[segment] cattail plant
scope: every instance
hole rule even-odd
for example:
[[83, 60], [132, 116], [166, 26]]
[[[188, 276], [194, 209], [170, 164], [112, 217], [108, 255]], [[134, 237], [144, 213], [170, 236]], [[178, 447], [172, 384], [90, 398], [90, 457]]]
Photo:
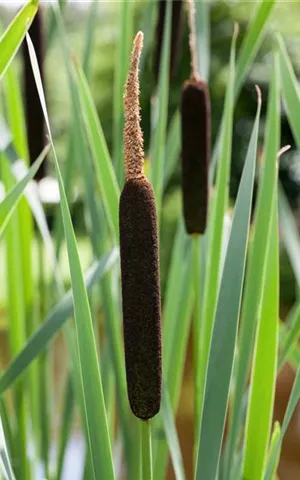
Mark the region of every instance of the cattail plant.
[[[24, 80], [25, 104], [27, 136], [29, 150], [30, 164], [32, 164], [40, 154], [45, 146], [45, 130], [44, 119], [36, 86], [30, 60], [27, 43], [24, 41], [23, 48]], [[43, 26], [41, 10], [39, 9], [29, 29], [29, 34], [33, 43], [35, 50], [41, 76], [44, 85], [43, 65], [44, 59], [43, 30]], [[44, 161], [34, 177], [38, 180], [42, 179], [46, 174], [46, 162]]]
[[194, 290], [195, 300], [193, 322], [193, 360], [195, 433], [194, 454], [196, 458], [200, 428], [202, 409], [203, 379], [201, 377], [200, 327], [201, 319], [200, 281], [199, 236], [205, 232], [207, 220], [208, 202], [208, 177], [210, 150], [210, 101], [208, 88], [206, 83], [200, 76], [198, 69], [198, 63], [196, 43], [195, 12], [195, 6], [193, 0], [188, 0], [189, 42], [191, 57], [191, 78], [184, 83], [182, 92], [180, 109], [181, 117], [181, 150], [183, 214], [187, 233], [193, 236], [193, 252]]
[[182, 169], [182, 180], [183, 210], [186, 229], [188, 234], [203, 234], [206, 228], [208, 205], [208, 175], [210, 152], [210, 100], [208, 88], [206, 82], [200, 77], [197, 66], [198, 64], [197, 58], [194, 3], [193, 0], [188, 0], [189, 21], [190, 35], [189, 39], [191, 56], [191, 78], [184, 83], [182, 92], [180, 109], [181, 113], [181, 131], [182, 149], [181, 153]]
[[140, 118], [138, 68], [143, 42], [143, 35], [140, 31], [135, 38], [130, 67], [125, 88], [124, 102], [125, 112], [124, 145], [125, 169], [126, 182], [120, 198], [119, 214], [122, 292], [126, 371], [128, 395], [131, 408], [134, 415], [144, 420], [149, 419], [159, 412], [161, 397], [161, 316], [159, 266], [159, 252], [156, 207], [153, 188], [145, 176], [143, 166], [144, 162], [143, 137], [140, 125]]
[[[170, 78], [174, 76], [178, 63], [179, 59], [182, 30], [182, 8], [183, 0], [172, 0], [171, 34], [170, 68]], [[156, 79], [158, 78], [163, 41], [165, 20], [167, 9], [167, 0], [158, 0], [159, 5], [158, 8], [158, 15], [156, 29], [156, 43], [153, 67], [154, 74]]]

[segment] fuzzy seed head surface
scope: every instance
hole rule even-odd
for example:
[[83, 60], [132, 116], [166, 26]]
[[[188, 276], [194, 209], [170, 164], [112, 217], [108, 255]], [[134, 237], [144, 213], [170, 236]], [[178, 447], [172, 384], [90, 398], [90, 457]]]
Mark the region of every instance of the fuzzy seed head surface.
[[140, 108], [139, 97], [140, 91], [138, 75], [138, 70], [140, 57], [143, 45], [143, 32], [138, 32], [135, 38], [132, 52], [129, 72], [125, 86], [124, 103], [125, 120], [124, 135], [125, 179], [142, 178], [144, 175], [143, 167], [144, 161], [143, 136], [140, 124]]
[[160, 408], [162, 375], [161, 358], [161, 315], [159, 265], [159, 250], [157, 228], [157, 216], [153, 189], [149, 181], [145, 178], [128, 180], [125, 185], [120, 198], [120, 247], [124, 336], [127, 388], [130, 405], [134, 415], [143, 420], [148, 420], [158, 413]]
[[181, 117], [181, 145], [182, 187], [183, 207], [183, 211], [186, 229], [188, 234], [203, 234], [206, 228], [208, 205], [208, 179], [210, 156], [210, 103], [208, 87], [204, 81], [192, 79], [185, 82], [182, 93], [180, 109]]

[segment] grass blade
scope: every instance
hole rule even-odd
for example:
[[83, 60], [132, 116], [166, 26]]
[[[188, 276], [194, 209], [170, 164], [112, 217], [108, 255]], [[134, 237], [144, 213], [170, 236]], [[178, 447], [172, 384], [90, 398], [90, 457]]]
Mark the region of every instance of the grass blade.
[[103, 393], [96, 346], [87, 294], [85, 286], [74, 232], [59, 166], [54, 147], [51, 132], [39, 69], [33, 45], [27, 33], [26, 37], [32, 66], [49, 136], [54, 155], [55, 165], [60, 191], [62, 215], [67, 246], [72, 287], [74, 296], [74, 310], [81, 382], [81, 387], [85, 409], [85, 423], [87, 428], [89, 441], [89, 449], [91, 453], [94, 478], [101, 478], [114, 479], [113, 465]]
[[39, 157], [30, 168], [25, 176], [15, 185], [11, 189], [0, 204], [0, 236], [1, 236], [8, 222], [16, 208], [21, 198], [28, 183], [34, 176], [42, 162], [46, 156], [49, 150], [49, 145], [43, 151]]
[[300, 286], [300, 243], [297, 223], [294, 216], [285, 193], [282, 187], [280, 185], [279, 192], [279, 206], [280, 224], [284, 245], [293, 269], [293, 270], [298, 286]]
[[300, 148], [300, 121], [299, 116], [300, 94], [300, 87], [294, 71], [282, 38], [278, 34], [277, 38], [279, 50], [280, 71], [282, 86], [282, 90], [286, 111], [293, 135], [298, 148]]
[[[19, 217], [15, 213], [7, 226], [5, 233], [6, 251], [6, 269], [7, 295], [8, 333], [10, 352], [12, 356], [17, 355], [22, 348], [26, 341], [25, 303], [22, 280], [21, 243], [19, 224]], [[16, 415], [18, 419], [17, 428], [15, 433], [13, 458], [14, 457], [19, 459], [17, 472], [17, 476], [22, 475], [25, 480], [29, 480], [30, 476], [30, 467], [27, 455], [28, 425], [26, 417], [27, 403], [27, 393], [24, 382], [20, 382], [15, 388], [13, 394], [14, 404]], [[9, 166], [1, 153], [1, 170], [3, 183], [7, 189], [10, 189], [14, 184], [12, 175]]]
[[261, 0], [258, 4], [252, 20], [242, 43], [239, 54], [236, 68], [235, 89], [235, 97], [237, 98], [248, 70], [262, 42], [271, 13], [276, 2], [276, 0]]
[[272, 219], [268, 242], [268, 250], [260, 318], [258, 322], [256, 340], [252, 370], [246, 426], [244, 464], [243, 474], [245, 478], [263, 478], [271, 430], [277, 368], [278, 329], [279, 307], [279, 262], [278, 239], [278, 202], [276, 193], [273, 197]]
[[230, 58], [230, 74], [226, 94], [223, 118], [222, 122], [221, 141], [220, 156], [215, 189], [215, 194], [212, 200], [211, 205], [209, 228], [206, 234], [209, 239], [207, 249], [206, 272], [201, 316], [202, 322], [202, 331], [200, 339], [200, 362], [199, 371], [201, 386], [200, 411], [202, 411], [203, 405], [203, 399], [204, 385], [213, 326], [213, 322], [217, 298], [220, 277], [221, 259], [224, 219], [227, 207], [229, 194], [228, 187], [230, 172], [230, 167], [232, 144], [233, 104], [233, 99], [235, 68], [235, 54], [236, 36], [237, 32], [235, 32], [233, 37]]
[[7, 100], [8, 120], [13, 139], [13, 143], [20, 157], [24, 159], [28, 163], [29, 155], [28, 150], [26, 130], [26, 122], [22, 99], [22, 93], [16, 72], [12, 65], [7, 69], [4, 82], [5, 96]]
[[[85, 38], [84, 48], [82, 58], [83, 71], [84, 71], [87, 78], [89, 78], [90, 68], [90, 58], [93, 51], [94, 42], [95, 34], [97, 23], [98, 10], [99, 2], [93, 0], [90, 7], [87, 25], [86, 27]], [[62, 15], [62, 8], [60, 8], [60, 12]]]
[[151, 179], [155, 194], [158, 216], [160, 218], [161, 207], [163, 188], [163, 180], [165, 151], [166, 133], [168, 110], [169, 88], [170, 55], [171, 27], [172, 2], [167, 2], [164, 29], [161, 59], [159, 69], [158, 91], [153, 104], [155, 123], [153, 135], [151, 139], [150, 151], [151, 165]]
[[252, 248], [249, 256], [241, 318], [241, 325], [235, 387], [229, 427], [227, 459], [227, 476], [233, 464], [233, 458], [240, 428], [243, 422], [242, 415], [242, 405], [244, 390], [247, 380], [256, 327], [256, 320], [259, 314], [259, 309], [261, 302], [263, 281], [267, 255], [268, 239], [271, 222], [271, 215], [273, 198], [276, 186], [277, 170], [277, 156], [279, 148], [279, 138], [280, 130], [278, 64], [275, 60], [272, 77], [272, 81], [268, 105], [268, 114], [265, 138], [264, 167], [262, 173], [257, 200], [255, 225]]
[[[119, 307], [119, 290], [115, 291], [113, 284], [115, 280], [116, 274], [114, 278], [111, 274], [103, 280], [101, 287], [104, 324], [108, 339], [111, 361], [114, 368], [116, 380], [117, 400], [118, 410], [123, 437], [128, 475], [133, 477], [132, 447], [133, 443], [129, 423], [129, 414], [123, 353], [122, 336]], [[64, 26], [61, 18], [59, 12], [57, 12], [59, 25], [58, 31], [61, 36], [72, 101], [75, 132], [76, 132], [79, 165], [82, 171], [86, 193], [85, 200], [90, 222], [89, 232], [94, 256], [97, 258], [101, 256], [107, 243], [105, 236], [107, 230], [104, 225], [104, 216], [100, 210], [95, 197], [94, 180], [92, 165], [85, 139], [83, 136], [83, 132], [80, 128], [82, 123], [79, 100], [75, 87], [74, 79], [71, 74], [71, 66], [68, 48]]]
[[[164, 383], [168, 389], [171, 405], [174, 412], [178, 411], [177, 410], [182, 382], [184, 365], [190, 328], [194, 296], [192, 271], [191, 264], [191, 246], [184, 229], [183, 222], [179, 224], [178, 236], [176, 243], [174, 256], [172, 262], [173, 264], [170, 272], [172, 280], [168, 280], [172, 286], [168, 295], [174, 294], [173, 298], [175, 306], [175, 310], [170, 309], [167, 317], [167, 309], [164, 313], [163, 330], [163, 361]], [[161, 420], [159, 416], [154, 422], [154, 432], [153, 437], [156, 438], [154, 461], [154, 478], [164, 478], [167, 461], [168, 446], [166, 437], [160, 433], [162, 429]], [[177, 259], [180, 263], [181, 268], [179, 277], [176, 276], [177, 266]], [[180, 286], [179, 290], [173, 289], [176, 284], [176, 279]], [[176, 303], [175, 298], [182, 299], [182, 302]], [[176, 350], [176, 356], [171, 355]]]
[[[274, 459], [273, 466], [271, 474], [271, 479], [275, 478], [275, 477], [277, 470], [280, 457], [280, 448], [278, 449], [276, 448], [279, 441], [280, 441], [281, 429], [280, 425], [278, 421], [277, 420], [274, 424], [270, 445], [268, 457], [268, 462], [272, 459], [274, 454]], [[276, 449], [276, 454], [275, 452]]]
[[[260, 47], [276, 0], [262, 0], [257, 3], [257, 7], [253, 17], [249, 24], [239, 52], [236, 71], [234, 95], [236, 102], [247, 73], [254, 59], [256, 54]], [[219, 133], [218, 135], [213, 152], [210, 169], [210, 177], [213, 178], [216, 166], [219, 143]]]
[[300, 304], [299, 299], [289, 313], [285, 321], [284, 325], [288, 328], [286, 333], [283, 339], [280, 343], [280, 351], [278, 363], [278, 373], [284, 364], [287, 360], [292, 350], [298, 343], [300, 332]]
[[[29, 205], [38, 227], [50, 257], [54, 276], [56, 283], [59, 287], [60, 291], [62, 291], [62, 287], [61, 278], [59, 272], [58, 263], [56, 258], [51, 236], [48, 226], [45, 213], [39, 197], [35, 187], [34, 189], [34, 184], [29, 183], [24, 192], [27, 201]], [[18, 155], [10, 141], [9, 135], [7, 135], [1, 147], [5, 155], [10, 162], [12, 172], [17, 180], [21, 180], [26, 175], [28, 171], [26, 164]], [[5, 129], [5, 124], [1, 126]]]
[[4, 476], [5, 480], [15, 480], [8, 453], [6, 445], [2, 423], [1, 418], [0, 419], [0, 469], [2, 472], [3, 477]]
[[185, 478], [183, 462], [180, 446], [176, 430], [176, 427], [172, 410], [170, 399], [168, 393], [165, 388], [163, 390], [161, 408], [161, 414], [163, 422], [165, 432], [170, 451], [170, 454], [175, 474], [175, 480], [184, 480]]
[[[35, 358], [43, 352], [49, 343], [64, 325], [68, 318], [72, 316], [74, 310], [73, 299], [73, 292], [70, 290], [52, 310], [44, 322], [32, 336], [28, 340], [26, 345], [13, 360], [0, 379], [0, 394], [7, 390], [24, 372]], [[110, 253], [105, 255], [98, 261], [93, 264], [86, 274], [85, 279], [85, 284], [88, 291], [107, 273], [118, 258], [118, 251], [115, 247]]]
[[3, 34], [0, 39], [0, 49], [1, 53], [0, 62], [0, 80], [9, 66], [15, 55], [25, 36], [26, 32], [30, 26], [37, 11], [38, 7], [38, 0], [31, 0], [20, 10], [6, 30]]
[[283, 439], [288, 427], [291, 420], [293, 414], [297, 406], [300, 399], [300, 367], [299, 365], [287, 406], [282, 424], [280, 436], [273, 448], [272, 454], [270, 455], [264, 478], [264, 480], [271, 480], [275, 465], [278, 460], [278, 457]]
[[116, 238], [119, 238], [118, 208], [120, 192], [115, 175], [104, 136], [97, 114], [90, 91], [82, 70], [76, 61], [75, 76], [81, 102], [82, 110], [88, 137], [93, 156], [96, 174], [103, 200], [105, 211], [111, 228]]
[[[298, 114], [300, 106], [300, 88], [291, 62], [289, 58], [282, 38], [277, 36], [279, 51], [280, 69], [283, 97], [287, 115], [297, 147], [300, 148], [300, 123]], [[280, 224], [282, 228], [282, 234], [285, 245], [298, 285], [300, 285], [300, 245], [298, 231], [294, 218], [285, 195], [282, 188], [279, 189], [279, 208]]]
[[196, 479], [215, 480], [218, 468], [222, 440], [224, 429], [230, 382], [232, 371], [243, 283], [247, 246], [251, 205], [252, 201], [256, 156], [261, 99], [259, 94], [257, 113], [250, 141], [243, 173], [238, 192], [229, 242], [219, 292], [208, 365], [200, 439], [196, 472]]
[[166, 142], [164, 173], [164, 187], [165, 189], [172, 175], [178, 164], [180, 147], [180, 117], [179, 112], [177, 109], [170, 122]]

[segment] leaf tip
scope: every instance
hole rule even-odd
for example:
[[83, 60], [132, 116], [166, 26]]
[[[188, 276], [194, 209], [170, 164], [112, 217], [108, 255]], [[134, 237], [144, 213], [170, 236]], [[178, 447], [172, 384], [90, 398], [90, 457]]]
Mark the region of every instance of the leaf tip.
[[234, 23], [233, 38], [236, 42], [236, 40], [239, 34], [240, 28], [239, 29], [239, 24], [240, 23], [236, 22]]
[[260, 109], [262, 101], [262, 96], [260, 87], [256, 84], [255, 87], [257, 94], [257, 98], [258, 106]]
[[277, 155], [277, 159], [278, 159], [285, 153], [289, 150], [290, 150], [291, 146], [291, 144], [290, 146], [289, 144], [284, 146], [278, 151]]

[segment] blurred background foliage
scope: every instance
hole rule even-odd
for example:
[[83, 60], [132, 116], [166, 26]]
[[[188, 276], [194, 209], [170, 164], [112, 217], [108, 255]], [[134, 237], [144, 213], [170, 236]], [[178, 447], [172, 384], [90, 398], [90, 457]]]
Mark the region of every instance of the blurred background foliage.
[[[113, 130], [113, 88], [120, 3], [100, 0], [92, 8], [92, 2], [83, 2], [73, 1], [65, 2], [64, 16], [71, 46], [76, 56], [82, 58], [85, 34], [92, 14], [95, 25], [94, 43], [91, 47], [90, 63], [88, 69], [89, 81], [108, 145], [111, 151]], [[300, 58], [298, 53], [300, 46], [300, 3], [291, 1], [278, 1], [273, 10], [268, 32], [241, 91], [235, 110], [234, 133], [230, 190], [232, 199], [236, 196], [256, 106], [254, 84], [258, 83], [266, 100], [271, 63], [272, 33], [277, 32], [282, 33], [296, 71], [300, 74]], [[230, 1], [211, 0], [210, 18], [211, 22], [211, 59], [209, 83], [212, 108], [212, 144], [214, 142], [220, 122], [227, 76], [228, 60], [233, 23], [238, 22], [240, 29], [238, 40], [238, 47], [241, 42], [251, 16], [256, 6], [256, 2], [234, 0]], [[51, 8], [42, 2], [46, 42], [45, 75], [45, 82], [48, 104], [56, 147], [61, 164], [67, 156], [71, 106], [65, 68], [62, 68], [63, 58], [61, 46], [55, 31], [52, 35], [53, 19]], [[153, 71], [153, 55], [155, 44], [156, 1], [134, 1], [134, 19], [135, 31], [142, 29], [150, 42], [142, 60], [141, 88], [142, 126], [144, 133], [146, 156], [149, 143], [151, 124], [150, 113], [151, 99], [156, 87]], [[299, 153], [294, 146], [292, 135], [287, 121], [282, 110], [282, 145], [291, 144], [292, 148], [284, 157], [280, 165], [280, 178], [297, 219], [299, 219], [300, 181]], [[165, 197], [161, 237], [162, 266], [168, 263], [171, 250], [169, 246], [175, 227], [175, 222], [181, 207], [179, 184], [180, 180], [179, 160], [178, 166], [165, 191]], [[189, 77], [190, 59], [188, 48], [188, 36], [187, 15], [184, 11], [180, 57], [177, 70], [170, 84], [169, 120], [177, 108], [183, 83]], [[281, 274], [281, 296], [284, 303], [290, 304], [295, 298], [295, 284], [292, 271], [287, 256], [282, 251]], [[80, 232], [84, 225], [82, 203], [78, 200], [73, 211], [75, 227]], [[4, 27], [13, 16], [15, 9], [7, 6], [7, 2], [0, 2], [0, 16]], [[74, 173], [73, 199], [80, 199], [83, 188], [80, 176]], [[263, 133], [266, 104], [265, 100], [262, 110], [261, 132]], [[54, 168], [50, 157], [48, 171], [51, 176]], [[20, 60], [15, 63], [21, 72], [22, 66]], [[162, 281], [164, 285], [165, 276], [163, 267], [162, 272]], [[51, 207], [48, 211], [50, 222], [52, 213]]]
[[[86, 33], [92, 20], [95, 24], [95, 30], [88, 69], [88, 78], [109, 149], [112, 153], [114, 72], [117, 55], [116, 48], [119, 31], [120, 2], [99, 0], [94, 2], [71, 0], [64, 7], [64, 17], [70, 44], [76, 57], [82, 58]], [[263, 96], [262, 119], [260, 125], [262, 146], [271, 63], [272, 37], [274, 32], [282, 33], [296, 72], [300, 75], [300, 2], [278, 0], [273, 10], [267, 34], [244, 84], [235, 108], [230, 191], [233, 200], [237, 192], [256, 108], [256, 96], [254, 84], [258, 82]], [[209, 83], [212, 108], [212, 143], [214, 143], [220, 122], [228, 73], [228, 61], [233, 23], [238, 22], [240, 29], [238, 48], [241, 43], [251, 16], [256, 6], [254, 1], [211, 1], [210, 17], [211, 33], [211, 59]], [[52, 9], [41, 0], [43, 10], [46, 46], [45, 71], [45, 86], [55, 146], [62, 169], [68, 154], [68, 143], [72, 108], [61, 43], [54, 28]], [[155, 44], [156, 1], [136, 0], [134, 4], [134, 32], [142, 28], [150, 47], [144, 51], [140, 78], [141, 90], [142, 126], [144, 132], [146, 159], [149, 146], [151, 124], [151, 103], [156, 87], [153, 71], [153, 55]], [[170, 179], [166, 188], [162, 214], [161, 247], [161, 276], [163, 293], [166, 279], [166, 272], [170, 258], [177, 220], [181, 209], [180, 176], [180, 163], [178, 158], [176, 170]], [[285, 154], [280, 164], [280, 178], [300, 227], [300, 170], [299, 153], [295, 146], [288, 122], [282, 109], [282, 131], [281, 145], [291, 144], [291, 150]], [[93, 254], [86, 233], [82, 196], [84, 191], [82, 176], [75, 171], [73, 175], [73, 198], [72, 213], [82, 264], [84, 270], [90, 265]], [[179, 64], [175, 75], [170, 84], [169, 121], [177, 108], [183, 83], [190, 76], [190, 56], [188, 48], [188, 35], [187, 16], [185, 10]], [[280, 271], [281, 318], [283, 319], [295, 299], [296, 283], [286, 252], [282, 247]], [[185, 428], [191, 409], [190, 381], [183, 391], [181, 414], [178, 419]], [[4, 28], [15, 14], [15, 7], [8, 7], [8, 1], [0, 2], [0, 18]], [[4, 327], [6, 319], [2, 299], [6, 297], [5, 281], [0, 278], [2, 288], [0, 292], [0, 325]], [[65, 283], [69, 285], [69, 271], [65, 246], [60, 259]], [[50, 227], [58, 205], [46, 205]], [[22, 80], [22, 65], [20, 54], [14, 63]], [[48, 174], [55, 176], [53, 163], [50, 154], [48, 160]], [[186, 363], [187, 378], [191, 377], [191, 359], [189, 354]], [[4, 264], [4, 248], [0, 244], [0, 263]], [[184, 443], [183, 450], [192, 451], [191, 445]], [[34, 276], [38, 285], [38, 272], [35, 264]], [[36, 238], [33, 249], [38, 253], [38, 243]], [[50, 277], [50, 266], [46, 265]], [[74, 161], [74, 169], [79, 163]]]

